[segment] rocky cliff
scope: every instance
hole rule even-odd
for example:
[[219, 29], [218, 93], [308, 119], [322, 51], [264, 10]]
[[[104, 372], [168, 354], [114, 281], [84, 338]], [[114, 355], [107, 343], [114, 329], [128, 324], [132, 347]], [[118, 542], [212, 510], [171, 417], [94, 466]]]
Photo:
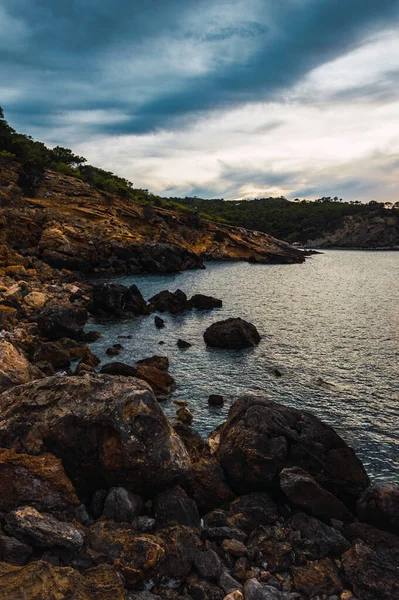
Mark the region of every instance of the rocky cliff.
[[186, 214], [116, 197], [96, 189], [76, 178], [46, 170], [44, 179], [34, 198], [23, 197], [17, 185], [19, 164], [8, 159], [0, 159], [0, 206], [1, 240], [22, 254], [38, 257], [53, 267], [87, 272], [166, 272], [201, 267], [203, 259], [232, 260], [248, 260], [259, 262], [301, 263], [305, 259], [301, 253], [269, 235], [240, 228], [216, 224], [199, 218], [191, 212]]

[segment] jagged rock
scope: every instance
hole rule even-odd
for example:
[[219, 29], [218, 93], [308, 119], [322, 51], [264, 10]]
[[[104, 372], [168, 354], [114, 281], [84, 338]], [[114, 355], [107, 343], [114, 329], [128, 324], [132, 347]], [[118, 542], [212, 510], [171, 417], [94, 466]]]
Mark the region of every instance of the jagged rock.
[[145, 270], [151, 273], [171, 273], [189, 269], [204, 268], [202, 258], [184, 247], [169, 243], [150, 242], [144, 243], [140, 246], [140, 263]]
[[84, 541], [84, 532], [76, 527], [60, 521], [51, 515], [46, 513], [42, 513], [31, 507], [25, 506], [17, 509], [9, 513], [6, 518], [6, 530], [13, 535], [26, 541], [34, 546], [49, 548], [56, 547], [62, 547], [72, 551], [78, 551], [82, 548]]
[[231, 539], [223, 540], [222, 545], [223, 550], [236, 557], [241, 557], [247, 555], [247, 549], [245, 545], [241, 542], [237, 540]]
[[40, 369], [40, 370], [44, 376], [51, 376], [55, 374], [55, 370], [54, 368], [49, 362], [45, 361], [40, 361], [35, 364], [36, 368]]
[[128, 288], [122, 284], [110, 283], [97, 283], [93, 286], [92, 293], [92, 302], [89, 309], [95, 314], [100, 312], [117, 316], [127, 312], [137, 314], [146, 314], [149, 312], [147, 304], [136, 285], [133, 285]]
[[298, 467], [290, 467], [282, 470], [280, 474], [280, 485], [283, 492], [289, 499], [291, 503], [302, 508], [318, 518], [327, 519], [334, 519], [346, 522], [352, 521], [354, 517], [342, 502], [322, 487], [305, 471]]
[[48, 362], [56, 369], [65, 369], [69, 368], [70, 364], [70, 357], [68, 353], [57, 343], [53, 342], [45, 342], [38, 345], [34, 355], [34, 363], [43, 362]]
[[257, 490], [279, 489], [279, 474], [283, 468], [299, 465], [315, 478], [318, 483], [351, 507], [359, 495], [369, 485], [369, 479], [362, 464], [355, 453], [333, 429], [309, 413], [272, 402], [263, 398], [250, 396], [239, 399], [231, 408], [226, 422], [217, 430], [219, 440], [215, 454], [224, 469], [229, 483], [233, 489], [240, 490], [245, 493], [250, 489]]
[[216, 581], [220, 576], [223, 568], [222, 562], [216, 553], [212, 550], [205, 550], [197, 554], [194, 559], [194, 565], [200, 576], [206, 579], [212, 580]]
[[174, 292], [171, 292], [167, 290], [163, 290], [149, 299], [150, 303], [154, 309], [160, 312], [167, 312], [175, 314], [191, 309], [191, 306], [187, 299], [186, 294], [179, 289]]
[[140, 496], [129, 491], [122, 487], [113, 487], [109, 492], [105, 500], [103, 512], [103, 517], [118, 522], [123, 522], [132, 523], [135, 518], [140, 515], [143, 507], [143, 502]]
[[216, 541], [222, 541], [226, 539], [235, 539], [243, 542], [247, 539], [247, 535], [242, 531], [233, 527], [221, 526], [212, 527], [206, 526], [204, 530], [205, 538]]
[[160, 527], [164, 527], [172, 525], [181, 525], [196, 528], [200, 526], [200, 518], [197, 507], [194, 501], [190, 499], [181, 487], [178, 486], [172, 489], [167, 490], [157, 495], [153, 501], [153, 508], [156, 521]]
[[279, 523], [271, 527], [259, 527], [252, 532], [247, 543], [248, 550], [251, 555], [261, 555], [263, 561], [267, 563], [268, 570], [272, 572], [285, 572], [289, 571], [294, 563], [294, 550], [293, 543], [294, 541], [291, 528]]
[[189, 301], [192, 307], [198, 310], [207, 310], [215, 308], [219, 308], [222, 307], [222, 300], [213, 297], [200, 294], [195, 294]]
[[101, 362], [101, 360], [92, 352], [88, 346], [81, 346], [80, 348], [82, 349], [81, 356], [81, 363], [92, 367], [97, 367]]
[[187, 582], [189, 597], [195, 600], [223, 600], [224, 595], [221, 589], [213, 583], [204, 579], [200, 579], [197, 575], [190, 575]]
[[51, 306], [42, 310], [37, 317], [37, 324], [41, 335], [49, 339], [54, 340], [65, 337], [75, 339], [82, 339], [83, 335], [83, 329], [87, 321], [88, 317], [86, 310], [59, 306]]
[[8, 512], [22, 505], [28, 505], [45, 512], [49, 512], [58, 516], [63, 515], [72, 515], [75, 508], [80, 504], [72, 484], [66, 476], [61, 461], [51, 454], [46, 453], [35, 456], [24, 454], [17, 454], [14, 450], [1, 448], [0, 453], [0, 512]]
[[338, 576], [336, 566], [329, 558], [325, 558], [319, 561], [310, 561], [306, 566], [293, 568], [293, 581], [295, 589], [306, 594], [328, 594], [326, 595], [339, 594], [344, 589], [341, 581]]
[[113, 363], [108, 363], [102, 366], [99, 373], [103, 374], [119, 376], [130, 377], [136, 377], [136, 368], [130, 365], [124, 363], [118, 362], [111, 362]]
[[43, 308], [47, 302], [48, 298], [44, 293], [40, 292], [32, 291], [24, 297], [24, 302], [31, 308], [35, 310], [39, 310]]
[[[234, 592], [236, 590], [242, 591], [243, 589], [241, 585], [225, 570], [220, 576], [218, 584], [224, 591], [227, 594]], [[224, 541], [229, 541], [228, 539]]]
[[364, 600], [392, 600], [399, 597], [399, 581], [398, 577], [399, 559], [399, 550], [385, 547], [380, 547], [373, 549], [362, 543], [358, 543], [342, 555], [342, 563], [346, 579], [347, 579], [357, 598]]
[[229, 507], [229, 514], [228, 523], [230, 526], [237, 527], [247, 533], [251, 532], [258, 527], [274, 524], [278, 518], [278, 513], [277, 506], [273, 500], [267, 494], [254, 492], [240, 497], [231, 503]]
[[27, 544], [22, 542], [16, 538], [5, 535], [0, 532], [0, 560], [12, 564], [21, 566], [25, 564], [33, 552], [32, 547]]
[[187, 407], [188, 406], [182, 406], [177, 410], [176, 415], [179, 421], [184, 424], [187, 424], [191, 423], [194, 418], [194, 416], [191, 412]]
[[360, 520], [371, 524], [378, 528], [386, 529], [399, 535], [399, 488], [395, 488], [391, 486], [369, 486], [360, 497], [357, 503], [357, 514]]
[[131, 313], [141, 315], [148, 314], [150, 311], [145, 300], [136, 285], [132, 284], [128, 289], [125, 307], [126, 310]]
[[154, 356], [139, 360], [137, 363], [139, 365], [144, 365], [154, 367], [159, 370], [163, 371], [167, 371], [169, 368], [169, 361], [168, 357], [164, 356], [162, 356], [154, 355]]
[[172, 428], [146, 383], [135, 379], [95, 374], [89, 374], [82, 377], [52, 377], [4, 392], [0, 397], [0, 411], [2, 418], [0, 425], [0, 446], [20, 448], [36, 455], [47, 448], [62, 460], [67, 474], [80, 491], [94, 491], [102, 481], [108, 486], [122, 485], [138, 494], [169, 486], [187, 474], [190, 468], [190, 460], [184, 445]]
[[319, 560], [326, 557], [340, 557], [349, 547], [349, 543], [340, 532], [315, 518], [302, 513], [296, 513], [290, 522], [293, 529], [299, 531], [301, 535], [301, 544], [299, 549], [303, 555], [307, 557], [311, 560]]
[[156, 327], [159, 329], [165, 327], [165, 321], [160, 317], [156, 315], [154, 318], [154, 322]]
[[176, 385], [173, 377], [164, 371], [149, 365], [141, 363], [136, 367], [136, 377], [145, 381], [150, 385], [156, 395], [169, 394], [174, 390]]
[[178, 339], [177, 342], [177, 346], [181, 349], [186, 349], [192, 346], [192, 344], [184, 340], [180, 339]]
[[382, 546], [399, 550], [399, 537], [393, 533], [383, 530], [378, 529], [366, 523], [357, 522], [346, 526], [343, 531], [343, 534], [350, 542], [359, 541], [372, 548], [376, 548]]
[[6, 340], [0, 340], [0, 392], [13, 386], [23, 384], [42, 377], [42, 374], [38, 368], [32, 365], [27, 359], [16, 347]]
[[71, 599], [82, 600], [125, 600], [125, 593], [122, 577], [114, 569], [107, 565], [88, 570], [83, 575], [69, 567], [56, 567], [44, 561], [32, 562], [25, 566], [19, 567], [5, 563], [0, 563], [0, 583], [2, 600], [41, 600], [48, 599], [67, 600]]
[[244, 596], [245, 600], [288, 600], [288, 596], [275, 588], [271, 586], [259, 583], [255, 578], [249, 580], [245, 583], [244, 590]]
[[135, 521], [136, 530], [142, 533], [151, 533], [155, 529], [156, 523], [155, 519], [152, 518], [147, 516], [138, 516]]
[[224, 402], [224, 399], [222, 395], [215, 394], [211, 394], [208, 399], [208, 404], [212, 406], [223, 406]]
[[230, 318], [226, 320], [217, 322], [208, 327], [204, 334], [204, 339], [207, 346], [228, 349], [241, 349], [257, 345], [260, 341], [260, 335], [254, 325], [240, 318]]

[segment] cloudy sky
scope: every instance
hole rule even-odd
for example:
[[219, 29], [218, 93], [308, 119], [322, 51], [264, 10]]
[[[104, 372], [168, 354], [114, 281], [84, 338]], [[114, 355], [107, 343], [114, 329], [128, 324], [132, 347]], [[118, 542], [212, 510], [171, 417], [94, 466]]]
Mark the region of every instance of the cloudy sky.
[[51, 145], [64, 145], [87, 157], [88, 161], [130, 179], [136, 186], [167, 195], [237, 198], [270, 195], [311, 198], [334, 195], [350, 200], [399, 200], [399, 0], [68, 0], [0, 0], [0, 103], [11, 126]]

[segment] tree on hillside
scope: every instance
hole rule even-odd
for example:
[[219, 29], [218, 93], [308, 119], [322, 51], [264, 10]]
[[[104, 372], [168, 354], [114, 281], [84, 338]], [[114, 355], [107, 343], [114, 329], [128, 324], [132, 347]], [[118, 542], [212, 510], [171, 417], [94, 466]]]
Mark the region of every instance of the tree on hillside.
[[77, 155], [74, 155], [70, 149], [61, 147], [62, 146], [57, 146], [50, 151], [50, 158], [53, 162], [57, 164], [62, 163], [72, 167], [78, 167], [87, 161], [85, 158]]

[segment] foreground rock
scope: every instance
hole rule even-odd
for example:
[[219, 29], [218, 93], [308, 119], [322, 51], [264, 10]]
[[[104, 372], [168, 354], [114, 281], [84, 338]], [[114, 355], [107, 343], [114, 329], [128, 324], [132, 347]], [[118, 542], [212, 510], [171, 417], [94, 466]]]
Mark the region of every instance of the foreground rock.
[[240, 349], [255, 346], [260, 343], [260, 336], [255, 326], [240, 318], [231, 318], [229, 319], [212, 324], [204, 333], [204, 339], [207, 345], [213, 347], [229, 349]]
[[98, 488], [99, 481], [116, 486], [121, 485], [139, 493], [171, 485], [189, 471], [190, 461], [183, 444], [172, 428], [146, 383], [136, 379], [113, 376], [88, 374], [83, 377], [51, 377], [4, 392], [0, 397], [0, 411], [2, 415], [0, 426], [0, 446], [10, 447], [36, 454], [49, 449], [62, 460], [67, 474], [79, 490], [92, 490]]
[[23, 354], [12, 344], [5, 340], [0, 340], [0, 392], [13, 386], [26, 383], [38, 378], [42, 377], [40, 370], [31, 364]]
[[83, 339], [83, 330], [88, 318], [86, 310], [59, 306], [52, 306], [42, 310], [38, 316], [37, 320], [37, 324], [40, 332], [43, 337], [53, 340], [62, 338]]
[[279, 473], [286, 467], [298, 466], [305, 470], [323, 487], [347, 505], [353, 507], [357, 499], [369, 484], [369, 479], [362, 464], [355, 453], [333, 429], [309, 413], [274, 403], [263, 398], [245, 397], [237, 401], [230, 410], [227, 420], [216, 434], [219, 439], [216, 455], [225, 471], [230, 484], [237, 490], [246, 491], [250, 489], [264, 490], [279, 489]]
[[395, 533], [399, 536], [399, 488], [395, 488], [391, 486], [371, 486], [367, 488], [359, 499], [357, 505], [357, 514], [360, 519], [375, 526]]

